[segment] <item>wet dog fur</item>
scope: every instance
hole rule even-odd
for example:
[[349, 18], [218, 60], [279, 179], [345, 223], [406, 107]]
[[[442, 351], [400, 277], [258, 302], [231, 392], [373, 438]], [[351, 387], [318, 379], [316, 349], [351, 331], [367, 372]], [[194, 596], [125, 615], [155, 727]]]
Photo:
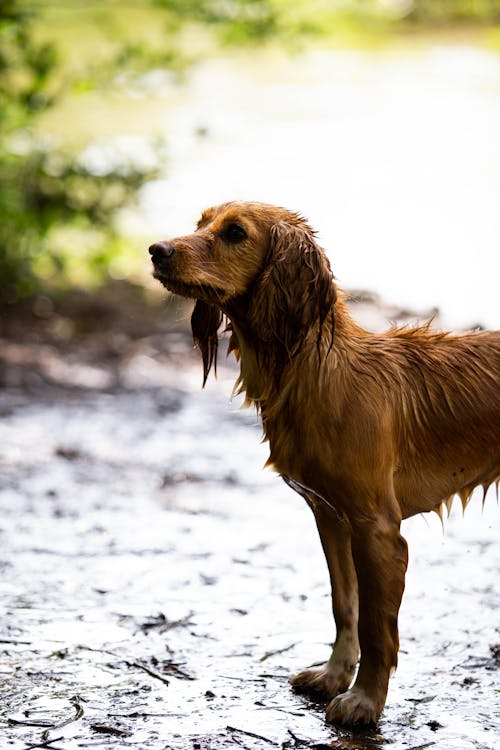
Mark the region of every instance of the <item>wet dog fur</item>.
[[448, 506], [457, 493], [465, 506], [474, 488], [498, 483], [500, 472], [500, 332], [477, 332], [461, 335], [433, 332], [429, 326], [394, 328], [382, 334], [369, 333], [354, 322], [348, 311], [344, 295], [335, 283], [327, 257], [316, 241], [314, 232], [299, 214], [261, 203], [230, 202], [204, 211], [194, 233], [150, 246], [155, 276], [170, 291], [196, 300], [191, 322], [194, 339], [202, 353], [204, 382], [216, 361], [219, 330], [224, 323], [231, 332], [230, 345], [241, 367], [237, 387], [258, 410], [270, 449], [269, 464], [305, 499], [313, 511], [330, 573], [336, 640], [328, 662], [301, 672], [290, 679], [295, 688], [327, 696], [326, 720], [347, 725], [376, 723], [385, 704], [389, 677], [396, 666], [399, 642], [397, 623], [407, 564], [407, 545], [400, 532], [401, 521], [415, 514]]

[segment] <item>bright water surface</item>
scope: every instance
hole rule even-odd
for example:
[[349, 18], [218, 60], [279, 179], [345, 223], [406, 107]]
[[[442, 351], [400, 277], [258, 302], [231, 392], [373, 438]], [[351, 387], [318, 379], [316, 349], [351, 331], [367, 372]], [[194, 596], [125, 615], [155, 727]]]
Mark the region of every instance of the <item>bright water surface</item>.
[[143, 199], [145, 214], [142, 229], [159, 238], [188, 232], [203, 207], [232, 199], [251, 199], [275, 203], [304, 213], [316, 229], [331, 258], [333, 269], [342, 287], [376, 290], [392, 303], [427, 313], [435, 306], [441, 309], [445, 326], [467, 327], [477, 323], [490, 327], [500, 327], [498, 276], [500, 260], [500, 55], [472, 46], [442, 46], [403, 52], [315, 51], [293, 57], [232, 61], [217, 59], [204, 63], [192, 75], [184, 92], [159, 104], [157, 118], [169, 144], [168, 175], [147, 187]]

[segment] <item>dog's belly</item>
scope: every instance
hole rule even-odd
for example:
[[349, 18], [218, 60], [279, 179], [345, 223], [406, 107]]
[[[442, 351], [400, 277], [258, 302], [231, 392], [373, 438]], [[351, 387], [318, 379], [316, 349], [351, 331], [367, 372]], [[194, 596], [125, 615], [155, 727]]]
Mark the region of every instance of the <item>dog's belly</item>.
[[[396, 500], [403, 518], [436, 509], [451, 496], [460, 494], [464, 503], [475, 486], [487, 487], [500, 477], [500, 440], [498, 425], [493, 408], [486, 429], [475, 428], [473, 415], [469, 422], [453, 429], [420, 432], [415, 428], [410, 432], [418, 438], [412, 442], [403, 434], [394, 441], [394, 426], [390, 420], [374, 424], [364, 414], [363, 429], [359, 429], [359, 419], [347, 413], [340, 424], [332, 418], [333, 408], [313, 409], [310, 405], [304, 410], [304, 399], [297, 398], [285, 405], [273, 419], [268, 419], [266, 425], [270, 446], [269, 464], [279, 474], [310, 490], [339, 513], [351, 519], [364, 515], [368, 509], [375, 513], [385, 513]], [[372, 440], [363, 440], [366, 433]]]
[[461, 496], [465, 505], [474, 487], [483, 486], [485, 490], [493, 483], [500, 478], [500, 461], [486, 461], [481, 465], [467, 466], [466, 462], [458, 460], [449, 466], [424, 466], [407, 472], [400, 470], [395, 472], [394, 480], [395, 492], [404, 519], [419, 513], [438, 509], [441, 504], [456, 494]]
[[[426, 462], [422, 457], [407, 464], [394, 460], [393, 479], [394, 494], [401, 511], [402, 518], [407, 518], [416, 514], [438, 509], [440, 505], [457, 493], [465, 503], [474, 488], [478, 486], [488, 487], [500, 478], [500, 453], [492, 444], [489, 455], [474, 455], [461, 453], [459, 449], [443, 453], [431, 461], [428, 456]], [[372, 505], [370, 493], [383, 483], [383, 476], [372, 466], [368, 476], [361, 478], [364, 472], [359, 465], [348, 474], [339, 471], [334, 451], [307, 455], [307, 451], [294, 450], [279, 454], [272, 452], [270, 463], [277, 473], [294, 481], [299, 488], [295, 488], [301, 495], [300, 488], [312, 491], [318, 501], [322, 500], [340, 515], [355, 516], [368, 507], [383, 509], [390, 506], [390, 498], [381, 498]]]

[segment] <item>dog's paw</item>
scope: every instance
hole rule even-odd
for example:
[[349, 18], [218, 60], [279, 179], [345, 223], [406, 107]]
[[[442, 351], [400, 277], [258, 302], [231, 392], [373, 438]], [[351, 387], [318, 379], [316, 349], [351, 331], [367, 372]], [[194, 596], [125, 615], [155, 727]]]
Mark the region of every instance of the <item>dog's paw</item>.
[[306, 669], [295, 675], [290, 678], [290, 682], [293, 688], [299, 692], [309, 693], [317, 695], [321, 697], [331, 698], [347, 690], [352, 680], [355, 668], [349, 669], [345, 667], [333, 666], [329, 661], [319, 666]]
[[345, 725], [361, 725], [366, 726], [376, 724], [380, 715], [381, 709], [376, 704], [374, 700], [370, 699], [362, 689], [354, 687], [349, 690], [339, 695], [332, 700], [327, 707], [326, 712], [326, 720], [331, 723]]

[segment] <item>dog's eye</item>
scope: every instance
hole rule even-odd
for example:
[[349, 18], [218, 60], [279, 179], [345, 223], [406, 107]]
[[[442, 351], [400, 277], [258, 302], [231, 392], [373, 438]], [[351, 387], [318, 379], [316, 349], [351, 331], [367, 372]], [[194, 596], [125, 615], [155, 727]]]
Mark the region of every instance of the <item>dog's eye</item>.
[[226, 242], [231, 244], [235, 244], [240, 242], [244, 240], [247, 236], [245, 230], [239, 225], [235, 223], [231, 223], [222, 230], [220, 234], [221, 238]]

